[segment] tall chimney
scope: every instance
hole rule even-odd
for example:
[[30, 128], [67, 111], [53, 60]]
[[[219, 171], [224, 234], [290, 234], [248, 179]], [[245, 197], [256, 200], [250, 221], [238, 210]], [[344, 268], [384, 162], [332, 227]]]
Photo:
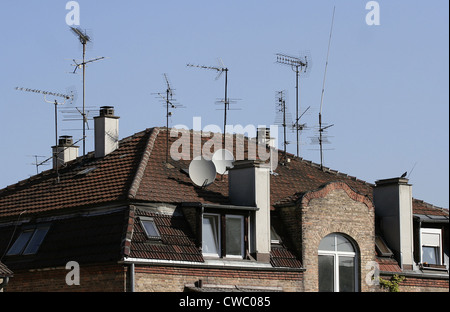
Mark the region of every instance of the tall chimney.
[[95, 158], [103, 157], [107, 155], [112, 152], [118, 148], [119, 128], [119, 117], [114, 116], [114, 107], [110, 106], [101, 106], [100, 109], [100, 116], [94, 117], [95, 137]]
[[373, 192], [374, 196], [375, 212], [377, 216], [381, 219], [381, 230], [387, 242], [394, 252], [402, 268], [408, 270], [412, 270], [414, 266], [414, 261], [413, 250], [414, 246], [413, 241], [413, 222], [412, 199], [412, 187], [408, 182], [409, 180], [405, 178], [394, 178], [375, 181], [377, 182]]
[[234, 162], [234, 167], [229, 170], [229, 193], [231, 204], [239, 206], [255, 206], [259, 209], [255, 213], [253, 222], [250, 227], [252, 231], [251, 235], [252, 239], [250, 252], [256, 252], [256, 260], [263, 262], [270, 262], [270, 248], [271, 244], [270, 231], [270, 169], [268, 165], [259, 160], [242, 160]]
[[79, 146], [73, 146], [73, 140], [72, 136], [68, 136], [64, 135], [59, 137], [58, 145], [52, 147], [53, 155], [57, 157], [53, 157], [53, 169], [59, 168], [66, 163], [77, 158], [78, 156], [78, 152]]

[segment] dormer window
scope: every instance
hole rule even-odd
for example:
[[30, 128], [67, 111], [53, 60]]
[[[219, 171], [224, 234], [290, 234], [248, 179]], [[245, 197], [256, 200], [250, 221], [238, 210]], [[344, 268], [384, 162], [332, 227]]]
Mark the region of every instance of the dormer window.
[[206, 256], [234, 258], [244, 258], [245, 254], [247, 237], [246, 224], [246, 220], [245, 215], [212, 213], [204, 213], [202, 220], [202, 250], [204, 255]]
[[421, 228], [421, 236], [422, 254], [421, 252], [422, 259], [422, 263], [434, 265], [442, 265], [442, 259], [441, 255], [442, 251], [442, 230], [433, 228]]

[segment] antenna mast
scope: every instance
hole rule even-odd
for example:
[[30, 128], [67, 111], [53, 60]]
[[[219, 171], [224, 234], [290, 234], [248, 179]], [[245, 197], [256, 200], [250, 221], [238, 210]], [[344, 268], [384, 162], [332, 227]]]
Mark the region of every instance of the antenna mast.
[[81, 114], [82, 114], [83, 124], [83, 156], [85, 156], [85, 142], [86, 134], [85, 136], [86, 127], [86, 123], [87, 121], [85, 111], [85, 72], [86, 64], [89, 63], [104, 59], [104, 57], [101, 57], [85, 61], [86, 44], [91, 41], [90, 37], [85, 33], [84, 33], [78, 28], [70, 27], [74, 34], [77, 36], [81, 43], [83, 47], [82, 63], [77, 63], [74, 58], [74, 60], [73, 60], [75, 64], [75, 68], [73, 72], [74, 74], [76, 71], [76, 69], [81, 67], [83, 70], [83, 108]]
[[169, 117], [172, 116], [172, 112], [168, 109], [171, 108], [176, 108], [183, 107], [183, 106], [175, 104], [173, 98], [173, 89], [171, 87], [168, 77], [166, 73], [163, 73], [164, 76], [166, 84], [166, 93], [164, 97], [161, 93], [155, 93], [164, 100], [166, 108], [166, 126], [167, 130], [166, 137], [166, 163], [168, 163], [169, 145]]
[[321, 96], [320, 110], [319, 113], [319, 134], [320, 156], [320, 166], [322, 170], [323, 168], [323, 155], [322, 142], [323, 144], [322, 134], [324, 130], [334, 125], [330, 125], [323, 128], [322, 125], [322, 116], [323, 98], [324, 94], [326, 77], [330, 47], [332, 35], [333, 26], [334, 22], [335, 8], [334, 6], [333, 11], [331, 26], [329, 39], [327, 55], [324, 74], [323, 84]]
[[288, 144], [286, 131], [287, 123], [287, 116], [290, 120], [290, 115], [287, 111], [286, 103], [285, 98], [285, 91], [277, 91], [276, 93], [277, 113], [281, 113], [281, 115], [279, 119], [283, 119], [281, 120], [277, 120], [276, 122], [277, 124], [281, 124], [283, 128], [283, 138], [284, 156], [284, 160], [286, 160], [286, 149]]
[[301, 116], [299, 116], [299, 75], [301, 71], [306, 72], [308, 65], [308, 61], [306, 55], [303, 59], [286, 55], [284, 54], [276, 53], [277, 61], [275, 62], [282, 64], [291, 66], [292, 70], [296, 73], [296, 118], [294, 128], [296, 130], [297, 142], [297, 157], [299, 157], [299, 148], [300, 142], [299, 135], [299, 131], [303, 130], [303, 125], [299, 125], [299, 120]]
[[[26, 88], [17, 87], [14, 89], [21, 91], [31, 92], [35, 93], [39, 93], [44, 95], [44, 101], [48, 103], [54, 104], [55, 124], [55, 146], [59, 145], [58, 144], [58, 128], [57, 107], [59, 105], [63, 105], [67, 99], [73, 99], [73, 96], [71, 96], [64, 94], [52, 92]], [[60, 103], [56, 100], [52, 101], [47, 100], [47, 95], [50, 95], [56, 97], [60, 97], [64, 98], [64, 102]], [[56, 151], [53, 156], [54, 160], [55, 164], [57, 160], [57, 156]], [[58, 167], [56, 166], [57, 181], [59, 180], [59, 176]]]
[[229, 108], [229, 100], [227, 96], [227, 78], [228, 68], [224, 66], [224, 65], [220, 59], [218, 59], [219, 63], [219, 67], [207, 66], [199, 65], [187, 64], [188, 67], [194, 67], [213, 70], [217, 71], [219, 73], [216, 77], [215, 79], [218, 80], [223, 73], [225, 72], [225, 88], [224, 107], [224, 118], [223, 139], [223, 146], [225, 146], [225, 134], [227, 119], [227, 111]]

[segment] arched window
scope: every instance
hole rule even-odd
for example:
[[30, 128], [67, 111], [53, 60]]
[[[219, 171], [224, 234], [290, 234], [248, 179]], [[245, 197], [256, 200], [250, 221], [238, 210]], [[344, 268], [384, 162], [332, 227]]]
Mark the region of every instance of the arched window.
[[334, 233], [332, 233], [323, 238], [319, 246], [318, 256], [319, 266], [319, 291], [324, 292], [351, 292], [358, 291], [358, 285], [357, 281], [358, 275], [357, 266], [357, 259], [355, 247], [351, 241], [343, 235]]

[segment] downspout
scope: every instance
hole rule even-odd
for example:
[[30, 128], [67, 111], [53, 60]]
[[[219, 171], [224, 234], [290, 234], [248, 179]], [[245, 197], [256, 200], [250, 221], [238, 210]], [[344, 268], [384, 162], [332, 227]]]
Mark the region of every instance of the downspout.
[[129, 267], [130, 273], [130, 282], [129, 280], [130, 286], [130, 292], [135, 292], [135, 264], [133, 263], [131, 263]]

